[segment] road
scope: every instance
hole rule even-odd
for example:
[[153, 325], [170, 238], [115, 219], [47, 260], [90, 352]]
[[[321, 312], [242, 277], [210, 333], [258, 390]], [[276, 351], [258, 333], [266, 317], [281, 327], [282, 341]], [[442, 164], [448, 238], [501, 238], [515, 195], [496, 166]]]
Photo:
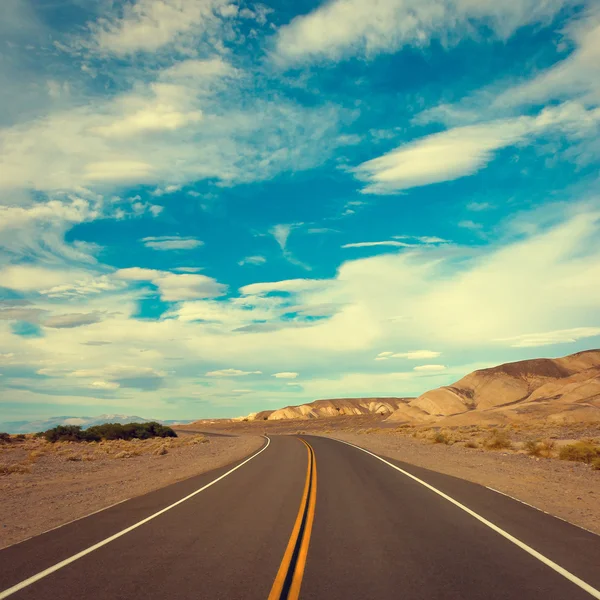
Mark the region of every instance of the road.
[[383, 460], [358, 448], [333, 440], [312, 436], [275, 436], [266, 441], [261, 450], [245, 460], [133, 499], [0, 551], [0, 598], [71, 600], [83, 598], [115, 599], [259, 599], [300, 598], [304, 600], [381, 599], [424, 600], [587, 600], [600, 597], [600, 537], [482, 486], [389, 459]]

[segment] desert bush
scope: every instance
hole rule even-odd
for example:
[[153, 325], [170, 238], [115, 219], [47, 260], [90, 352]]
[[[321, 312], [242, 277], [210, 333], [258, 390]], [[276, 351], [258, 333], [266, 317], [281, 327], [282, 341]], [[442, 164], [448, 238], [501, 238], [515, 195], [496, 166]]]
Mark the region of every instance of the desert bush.
[[0, 443], [9, 443], [11, 442], [11, 438], [10, 434], [4, 432], [0, 432]]
[[484, 442], [484, 446], [489, 449], [508, 449], [512, 447], [512, 443], [509, 436], [507, 432], [493, 429], [489, 436]]
[[155, 449], [153, 453], [154, 455], [159, 456], [166, 455], [168, 452], [167, 448], [165, 446], [161, 446], [161, 447]]
[[530, 439], [525, 441], [524, 446], [525, 451], [531, 456], [548, 458], [552, 456], [555, 446], [555, 442], [551, 440], [545, 440], [541, 441], [536, 439]]
[[61, 442], [98, 442], [102, 440], [119, 440], [148, 439], [156, 437], [166, 438], [178, 436], [174, 430], [157, 422], [149, 422], [147, 423], [131, 423], [122, 425], [118, 423], [110, 423], [94, 426], [84, 431], [80, 426], [62, 425], [48, 430], [43, 434], [47, 441], [52, 443]]
[[569, 444], [562, 447], [559, 452], [559, 458], [563, 460], [582, 462], [589, 464], [591, 464], [600, 458], [600, 447], [596, 446], [593, 442], [585, 441], [580, 441], [573, 444]]
[[594, 470], [599, 470], [600, 472], [600, 457], [597, 457], [593, 459], [592, 458], [591, 465]]
[[432, 440], [433, 443], [440, 443], [448, 445], [450, 443], [450, 439], [448, 435], [442, 432], [438, 432], [433, 435]]

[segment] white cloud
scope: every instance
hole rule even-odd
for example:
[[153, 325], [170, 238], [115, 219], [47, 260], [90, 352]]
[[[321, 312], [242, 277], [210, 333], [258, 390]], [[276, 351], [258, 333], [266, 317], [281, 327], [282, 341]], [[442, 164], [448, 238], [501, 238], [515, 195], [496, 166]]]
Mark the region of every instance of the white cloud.
[[30, 188], [47, 191], [76, 189], [82, 186], [117, 186], [126, 184], [181, 185], [191, 181], [213, 179], [225, 183], [263, 180], [284, 169], [302, 170], [319, 163], [345, 141], [337, 134], [342, 110], [332, 105], [305, 107], [280, 97], [265, 99], [248, 93], [244, 81], [188, 76], [173, 80], [173, 71], [166, 69], [154, 74], [155, 80], [135, 82], [133, 89], [114, 96], [87, 98], [85, 103], [66, 109], [57, 108], [31, 121], [0, 130], [0, 188]]
[[403, 358], [411, 360], [419, 360], [438, 357], [441, 353], [440, 352], [425, 350], [419, 350], [417, 351], [412, 351], [401, 353], [392, 353], [390, 357], [397, 358]]
[[528, 130], [525, 122], [517, 119], [513, 121], [469, 126], [454, 129], [431, 135], [403, 145], [384, 155], [361, 164], [354, 171], [356, 178], [366, 182], [363, 193], [384, 194], [419, 186], [455, 179], [472, 174], [484, 166], [490, 161], [495, 150], [514, 143], [523, 138]]
[[458, 223], [458, 226], [462, 228], [467, 229], [474, 231], [477, 231], [482, 229], [482, 225], [471, 220], [463, 220]]
[[209, 377], [235, 377], [258, 374], [259, 375], [263, 373], [260, 371], [245, 371], [237, 369], [230, 368], [224, 369], [207, 372], [205, 375]]
[[[81, 193], [35, 203], [28, 194], [21, 205], [0, 206], [0, 249], [13, 259], [24, 257], [30, 262], [41, 261], [48, 263], [69, 261], [95, 263], [91, 246], [75, 242], [66, 244], [64, 237], [67, 230], [77, 224], [90, 221], [99, 217], [103, 212], [101, 197], [88, 194], [88, 198], [84, 198]], [[15, 192], [5, 195], [5, 202], [10, 202]]]
[[577, 103], [566, 103], [559, 106], [545, 109], [534, 117], [525, 116], [454, 128], [409, 142], [379, 157], [365, 162], [353, 169], [356, 178], [367, 183], [361, 192], [372, 194], [388, 194], [415, 187], [452, 180], [471, 175], [483, 168], [491, 161], [496, 150], [522, 142], [542, 133], [553, 131], [566, 135], [582, 135], [591, 125], [600, 121], [600, 109], [589, 110]]
[[186, 273], [180, 274], [164, 271], [134, 267], [117, 270], [113, 275], [117, 278], [130, 281], [149, 281], [158, 287], [161, 295], [161, 299], [165, 301], [172, 301], [191, 300], [201, 298], [211, 298], [223, 295], [227, 287], [219, 283], [214, 279], [203, 275]]
[[377, 241], [373, 242], [364, 242], [350, 243], [340, 246], [345, 249], [348, 248], [377, 247], [378, 246], [403, 247], [410, 247], [413, 245], [407, 243], [396, 241]]
[[479, 212], [487, 210], [493, 207], [492, 206], [491, 204], [487, 202], [471, 202], [466, 206], [467, 210], [469, 210], [475, 212]]
[[14, 290], [26, 292], [39, 291], [56, 286], [67, 283], [72, 281], [74, 277], [74, 272], [68, 270], [50, 269], [39, 266], [29, 265], [11, 265], [3, 268], [0, 272], [0, 279], [2, 286]]
[[99, 381], [93, 381], [89, 386], [95, 389], [106, 390], [114, 390], [119, 388], [120, 384], [116, 382], [110, 382], [101, 380]]
[[309, 279], [294, 279], [275, 282], [256, 283], [247, 285], [240, 288], [240, 292], [245, 295], [262, 295], [274, 292], [296, 293], [324, 288], [331, 285], [331, 281], [327, 280]]
[[[186, 34], [193, 38], [204, 33], [217, 33], [222, 26], [223, 16], [227, 16], [226, 8], [231, 6], [227, 0], [137, 0], [124, 5], [122, 14], [109, 15], [89, 25], [93, 38], [92, 46], [99, 51], [122, 56], [138, 52], [153, 52], [169, 44], [184, 41]], [[235, 12], [229, 15], [235, 16]]]
[[145, 246], [157, 250], [188, 250], [197, 248], [205, 244], [204, 242], [192, 237], [170, 236], [159, 236], [157, 237], [146, 237], [141, 240]]
[[413, 370], [419, 372], [437, 372], [444, 371], [448, 368], [444, 365], [432, 364], [422, 365], [413, 367]]
[[281, 372], [271, 375], [276, 378], [287, 379], [293, 379], [297, 378], [299, 374], [295, 372]]
[[151, 196], [160, 197], [166, 195], [172, 194], [182, 189], [181, 185], [172, 184], [166, 186], [163, 188], [158, 188], [151, 192]]
[[266, 263], [266, 258], [259, 255], [251, 256], [246, 257], [237, 263], [239, 266], [252, 265], [257, 266]]
[[101, 322], [103, 319], [103, 314], [96, 311], [93, 312], [85, 313], [73, 313], [51, 316], [43, 320], [43, 325], [46, 327], [57, 328], [74, 328]]
[[548, 21], [565, 5], [572, 3], [568, 0], [551, 0], [542, 3], [535, 0], [509, 0], [499, 3], [492, 0], [451, 0], [444, 2], [440, 0], [381, 0], [375, 3], [366, 3], [361, 0], [332, 0], [323, 4], [308, 14], [299, 16], [280, 29], [276, 38], [274, 59], [283, 63], [341, 59], [346, 56], [363, 56], [370, 58], [382, 52], [393, 52], [406, 45], [421, 47], [428, 46], [432, 40], [437, 39], [447, 46], [458, 42], [465, 37], [475, 35], [473, 24], [478, 22], [490, 29], [494, 36], [505, 39], [523, 25]]
[[574, 342], [589, 337], [600, 336], [600, 327], [580, 327], [576, 328], [538, 333], [525, 334], [509, 338], [500, 338], [495, 341], [508, 342], [511, 347], [520, 348], [534, 347]]
[[293, 227], [293, 225], [287, 224], [278, 224], [269, 231], [273, 236], [282, 250], [285, 251], [287, 243], [288, 238]]
[[497, 108], [518, 106], [525, 104], [534, 104], [547, 102], [552, 99], [560, 99], [578, 97], [588, 102], [599, 103], [600, 96], [600, 9], [590, 3], [589, 9], [583, 11], [580, 18], [573, 19], [564, 32], [576, 47], [566, 58], [529, 80], [508, 89], [494, 98], [492, 105]]
[[68, 369], [42, 368], [38, 370], [38, 374], [50, 376], [51, 377], [64, 376], [76, 378], [101, 378], [104, 380], [117, 381], [140, 378], [161, 378], [166, 376], [166, 372], [149, 367], [136, 365], [108, 365], [97, 368], [85, 369]]
[[[163, 131], [172, 131], [188, 125], [200, 122], [202, 118], [202, 111], [193, 111], [183, 112], [176, 109], [172, 106], [156, 103], [157, 104], [133, 112], [124, 117], [109, 124], [93, 128], [92, 132], [104, 137], [126, 138], [130, 136], [147, 132], [152, 133], [159, 133]], [[126, 167], [146, 170], [151, 167], [138, 163], [129, 163]]]

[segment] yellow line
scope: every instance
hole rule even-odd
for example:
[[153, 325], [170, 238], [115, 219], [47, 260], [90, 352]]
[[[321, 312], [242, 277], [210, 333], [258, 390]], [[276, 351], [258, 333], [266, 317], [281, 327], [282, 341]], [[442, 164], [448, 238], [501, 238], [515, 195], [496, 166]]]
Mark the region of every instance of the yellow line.
[[307, 518], [298, 558], [290, 589], [288, 596], [288, 600], [297, 600], [299, 596], [305, 568], [306, 564], [311, 535], [314, 520], [316, 504], [317, 482], [316, 465], [316, 461], [313, 448], [304, 440], [302, 440], [307, 446], [312, 456], [313, 465], [312, 474], [312, 484], [310, 489], [310, 493]]
[[308, 493], [310, 481], [310, 476], [312, 460], [311, 448], [307, 444], [308, 452], [308, 459], [306, 479], [303, 494], [298, 513], [289, 541], [270, 593], [267, 600], [279, 600], [283, 589], [287, 574], [289, 570], [294, 551], [299, 535], [306, 504], [308, 500]]

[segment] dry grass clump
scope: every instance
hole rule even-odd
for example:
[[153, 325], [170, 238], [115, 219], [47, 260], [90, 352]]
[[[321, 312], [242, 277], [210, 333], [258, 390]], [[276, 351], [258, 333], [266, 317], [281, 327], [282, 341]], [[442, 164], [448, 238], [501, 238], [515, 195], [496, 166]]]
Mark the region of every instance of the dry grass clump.
[[445, 432], [439, 431], [435, 433], [434, 434], [432, 438], [431, 438], [433, 443], [439, 443], [447, 445], [449, 445], [451, 442], [450, 436]]
[[31, 469], [29, 465], [21, 463], [17, 463], [9, 465], [0, 465], [0, 475], [23, 474], [30, 473]]
[[554, 455], [556, 443], [549, 439], [545, 440], [529, 439], [524, 442], [524, 448], [527, 454], [531, 456], [538, 457], [550, 458]]
[[592, 465], [594, 469], [600, 469], [600, 446], [589, 440], [584, 440], [575, 443], [566, 445], [559, 449], [559, 458], [562, 460], [581, 462]]
[[494, 450], [509, 449], [512, 447], [512, 442], [509, 435], [506, 431], [501, 431], [497, 429], [492, 429], [489, 435], [484, 441], [484, 446], [488, 449]]

